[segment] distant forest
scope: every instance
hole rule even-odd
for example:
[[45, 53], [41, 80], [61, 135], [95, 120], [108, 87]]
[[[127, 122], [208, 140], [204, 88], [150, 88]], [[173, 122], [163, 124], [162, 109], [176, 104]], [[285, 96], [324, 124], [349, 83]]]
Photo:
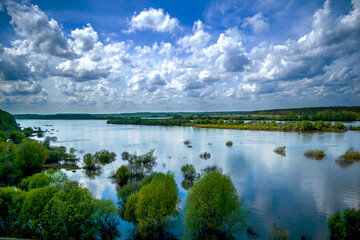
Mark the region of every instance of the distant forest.
[[126, 118], [163, 118], [163, 117], [175, 119], [179, 122], [197, 119], [205, 120], [206, 119], [214, 119], [218, 120], [222, 119], [227, 120], [266, 120], [299, 121], [306, 120], [315, 121], [319, 120], [328, 121], [353, 121], [360, 120], [360, 106], [346, 107], [336, 106], [338, 107], [326, 107], [304, 108], [281, 109], [265, 110], [251, 111], [247, 112], [241, 111], [202, 112], [144, 112], [130, 113], [108, 114], [49, 114], [45, 115], [35, 114], [18, 114], [14, 115], [16, 119], [48, 119], [71, 120], [84, 120], [89, 119], [110, 120], [114, 120]]

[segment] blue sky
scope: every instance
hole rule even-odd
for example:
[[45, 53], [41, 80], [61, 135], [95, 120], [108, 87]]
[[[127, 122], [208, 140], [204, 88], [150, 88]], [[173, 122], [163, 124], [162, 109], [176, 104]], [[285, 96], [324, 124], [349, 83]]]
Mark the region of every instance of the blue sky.
[[329, 1], [242, 0], [184, 1], [67, 1], [22, 1], [6, 0], [0, 2], [0, 108], [13, 113], [48, 113], [71, 112], [106, 113], [148, 111], [187, 111], [248, 110], [295, 107], [360, 105], [360, 0], [344, 1], [337, 0]]

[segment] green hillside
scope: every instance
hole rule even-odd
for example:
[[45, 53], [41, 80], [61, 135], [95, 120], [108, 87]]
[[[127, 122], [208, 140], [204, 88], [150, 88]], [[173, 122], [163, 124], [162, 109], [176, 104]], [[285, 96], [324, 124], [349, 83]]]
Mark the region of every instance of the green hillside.
[[14, 117], [14, 116], [7, 112], [0, 109], [0, 130], [5, 131], [14, 130], [19, 129], [19, 128]]

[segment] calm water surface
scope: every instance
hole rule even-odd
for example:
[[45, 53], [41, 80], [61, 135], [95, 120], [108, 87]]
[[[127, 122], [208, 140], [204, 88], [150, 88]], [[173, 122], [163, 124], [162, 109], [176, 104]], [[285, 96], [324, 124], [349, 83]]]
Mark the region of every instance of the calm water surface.
[[[58, 140], [52, 145], [70, 147], [92, 153], [104, 149], [116, 152], [118, 156], [118, 160], [104, 167], [102, 175], [93, 179], [88, 179], [80, 169], [75, 173], [67, 172], [70, 179], [77, 180], [82, 183], [93, 192], [96, 197], [110, 199], [117, 201], [115, 185], [109, 182], [107, 178], [111, 171], [115, 170], [124, 163], [120, 158], [122, 152], [143, 154], [154, 148], [158, 163], [155, 170], [165, 172], [169, 170], [175, 172], [176, 181], [179, 189], [182, 208], [185, 202], [187, 191], [181, 187], [182, 176], [180, 170], [181, 166], [187, 163], [193, 164], [198, 172], [207, 166], [215, 164], [230, 175], [246, 208], [253, 213], [249, 224], [254, 226], [261, 239], [265, 239], [273, 223], [289, 231], [291, 239], [300, 239], [301, 235], [311, 235], [313, 239], [327, 239], [329, 235], [327, 227], [327, 217], [338, 209], [342, 210], [349, 207], [353, 208], [358, 206], [360, 202], [360, 162], [341, 169], [334, 160], [349, 147], [360, 148], [360, 132], [350, 131], [343, 133], [307, 133], [201, 129], [189, 127], [170, 127], [123, 125], [107, 125], [106, 121], [98, 120], [16, 120], [23, 127], [40, 126], [43, 130], [48, 129], [47, 136], [57, 136]], [[308, 159], [303, 155], [305, 151], [314, 148], [324, 150], [327, 157], [320, 161]], [[274, 153], [273, 148], [286, 145], [286, 157]], [[211, 159], [205, 161], [199, 157], [200, 152], [211, 152]], [[131, 229], [131, 225], [123, 222], [121, 227], [124, 236]], [[191, 142], [192, 148], [187, 148], [182, 142], [188, 138]], [[179, 236], [182, 232], [182, 228], [178, 227], [172, 231]], [[229, 140], [233, 141], [233, 146], [227, 148], [225, 144]], [[235, 237], [241, 239], [246, 235], [242, 233]], [[82, 154], [77, 153], [82, 159]]]

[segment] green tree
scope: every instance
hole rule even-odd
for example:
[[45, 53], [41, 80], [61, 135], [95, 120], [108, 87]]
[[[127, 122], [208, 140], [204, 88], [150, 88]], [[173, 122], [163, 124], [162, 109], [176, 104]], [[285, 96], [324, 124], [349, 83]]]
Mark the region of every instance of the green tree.
[[101, 167], [99, 160], [99, 159], [96, 158], [89, 153], [88, 153], [83, 156], [84, 169], [85, 169], [89, 171], [95, 171], [102, 168]]
[[57, 192], [46, 205], [40, 216], [41, 218], [42, 228], [41, 237], [44, 239], [94, 239], [96, 231], [94, 227], [95, 217], [94, 213], [96, 209], [96, 203], [94, 198], [87, 188], [83, 188], [78, 182], [66, 182], [62, 187], [61, 191]]
[[184, 178], [184, 179], [192, 181], [194, 181], [196, 177], [196, 172], [195, 167], [191, 164], [186, 164], [181, 167], [181, 171]]
[[16, 235], [28, 238], [40, 238], [42, 230], [40, 226], [42, 226], [42, 221], [40, 217], [45, 207], [55, 194], [60, 190], [53, 186], [46, 186], [48, 187], [43, 187], [31, 190], [25, 194], [20, 210], [17, 216], [17, 220], [15, 225], [16, 227]]
[[150, 183], [143, 186], [138, 193], [131, 195], [126, 202], [124, 215], [126, 220], [131, 221], [136, 223], [138, 232], [142, 237], [161, 238], [162, 234], [166, 232], [166, 228], [172, 218], [178, 214], [178, 203], [179, 205], [178, 191], [173, 174], [169, 173], [165, 174], [159, 174], [152, 179]]
[[224, 238], [222, 239], [232, 238], [232, 234], [238, 231], [246, 225], [246, 220], [248, 213], [244, 211], [242, 204], [238, 197], [236, 189], [228, 175], [223, 174], [219, 171], [205, 171], [202, 175], [195, 183], [189, 191], [186, 199], [185, 212], [185, 224], [188, 230], [190, 237], [194, 239], [215, 239]]
[[95, 220], [96, 226], [96, 234], [98, 239], [106, 240], [115, 239], [121, 236], [120, 232], [117, 229], [120, 223], [119, 218], [119, 210], [116, 206], [112, 201], [107, 199], [108, 200], [96, 200]]
[[338, 210], [333, 215], [328, 218], [328, 227], [330, 231], [331, 237], [331, 239], [344, 240], [351, 240], [360, 239], [360, 210], [352, 209], [348, 208], [344, 210], [343, 214]]
[[42, 170], [44, 164], [47, 157], [47, 149], [42, 145], [33, 140], [29, 139], [24, 139], [15, 149], [15, 156], [14, 161], [17, 165], [22, 171], [24, 176], [28, 176], [33, 174]]
[[58, 184], [66, 182], [68, 180], [67, 175], [63, 172], [59, 170], [60, 171], [55, 171], [51, 169], [44, 172], [34, 174], [21, 180], [21, 181], [18, 186], [20, 188], [24, 190], [29, 190], [43, 187], [48, 186], [52, 184]]
[[21, 132], [17, 131], [12, 131], [9, 135], [9, 137], [12, 141], [13, 143], [17, 144], [21, 142], [25, 137]]
[[15, 230], [14, 224], [17, 218], [17, 215], [13, 210], [15, 199], [22, 195], [22, 191], [12, 187], [4, 187], [0, 188], [0, 233], [3, 235], [12, 235]]
[[131, 173], [128, 168], [127, 166], [123, 165], [121, 167], [120, 166], [114, 174], [113, 172], [111, 178], [120, 185], [122, 186], [128, 183], [128, 182], [132, 177]]
[[0, 142], [4, 142], [8, 139], [7, 138], [4, 132], [0, 130]]
[[93, 157], [97, 160], [98, 160], [100, 164], [108, 164], [116, 160], [116, 153], [107, 151], [103, 149], [103, 150], [96, 152]]

